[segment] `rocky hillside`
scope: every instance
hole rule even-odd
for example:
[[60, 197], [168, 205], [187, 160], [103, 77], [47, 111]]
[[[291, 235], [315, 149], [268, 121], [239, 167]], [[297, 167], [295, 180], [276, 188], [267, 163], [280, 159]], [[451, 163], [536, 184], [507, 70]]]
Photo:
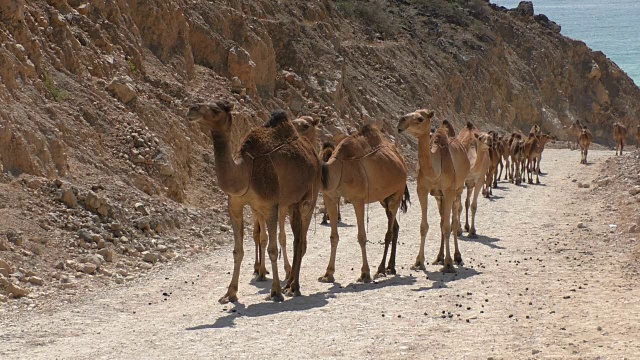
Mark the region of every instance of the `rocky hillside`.
[[[636, 125], [640, 92], [626, 74], [600, 52], [593, 52], [582, 43], [560, 36], [559, 27], [525, 3], [515, 11], [499, 8], [481, 0], [372, 0], [368, 1], [126, 0], [0, 0], [0, 163], [3, 173], [0, 230], [8, 239], [0, 239], [0, 256], [25, 270], [13, 277], [24, 282], [34, 276], [68, 283], [77, 270], [91, 275], [102, 268], [105, 278], [127, 279], [127, 268], [145, 267], [199, 251], [209, 239], [225, 234], [224, 198], [216, 187], [210, 140], [196, 127], [185, 122], [186, 107], [193, 102], [223, 97], [236, 102], [234, 141], [238, 141], [247, 130], [266, 119], [270, 111], [282, 107], [294, 115], [312, 115], [322, 120], [322, 134], [329, 135], [371, 121], [379, 122], [392, 138], [398, 115], [422, 106], [436, 109], [438, 119], [448, 118], [459, 125], [470, 119], [484, 129], [527, 129], [536, 122], [546, 130], [562, 136], [562, 127], [577, 119], [587, 121], [599, 142], [610, 143], [611, 123], [617, 119]], [[397, 139], [413, 164], [415, 140], [402, 136]]]

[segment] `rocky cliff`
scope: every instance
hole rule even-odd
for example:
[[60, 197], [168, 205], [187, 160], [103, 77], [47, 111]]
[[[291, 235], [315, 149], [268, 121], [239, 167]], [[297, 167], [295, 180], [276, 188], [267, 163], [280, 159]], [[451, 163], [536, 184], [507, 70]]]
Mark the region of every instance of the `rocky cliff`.
[[[611, 124], [617, 119], [637, 125], [640, 91], [626, 74], [600, 52], [592, 52], [584, 43], [563, 37], [557, 25], [525, 4], [514, 11], [500, 8], [481, 0], [259, 1], [235, 0], [0, 0], [0, 155], [6, 194], [3, 199], [5, 224], [45, 238], [55, 236], [62, 243], [89, 253], [112, 242], [116, 251], [141, 259], [159, 246], [151, 237], [179, 232], [180, 225], [209, 224], [190, 228], [189, 236], [217, 233], [224, 201], [216, 186], [210, 140], [184, 118], [188, 104], [223, 96], [236, 102], [234, 141], [238, 141], [247, 130], [266, 119], [270, 111], [282, 107], [294, 115], [312, 115], [322, 120], [322, 133], [326, 135], [371, 121], [379, 122], [392, 138], [398, 115], [417, 108], [435, 108], [439, 120], [447, 118], [459, 125], [470, 119], [486, 130], [529, 129], [532, 124], [541, 124], [544, 130], [563, 136], [562, 127], [577, 119], [587, 122], [599, 142], [610, 143]], [[413, 162], [415, 141], [405, 136], [396, 139]], [[140, 240], [139, 244], [118, 243], [122, 236]], [[91, 233], [74, 233], [87, 228]], [[29, 229], [36, 222], [41, 228]]]

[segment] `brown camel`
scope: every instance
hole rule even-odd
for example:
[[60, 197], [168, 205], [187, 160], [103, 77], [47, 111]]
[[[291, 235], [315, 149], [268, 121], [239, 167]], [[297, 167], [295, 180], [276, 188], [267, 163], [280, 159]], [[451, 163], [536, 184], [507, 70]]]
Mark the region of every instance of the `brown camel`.
[[[458, 141], [464, 146], [470, 165], [470, 169], [465, 180], [465, 185], [467, 190], [465, 204], [465, 230], [470, 238], [477, 238], [475, 220], [477, 208], [477, 200], [487, 182], [492, 162], [491, 157], [492, 136], [486, 133], [481, 133], [471, 122], [467, 122], [466, 126], [457, 136]], [[469, 209], [471, 209], [471, 223], [469, 223]], [[470, 198], [473, 194], [473, 199]]]
[[[449, 240], [453, 229], [454, 244], [455, 248], [454, 259], [457, 264], [462, 264], [462, 258], [458, 246], [458, 230], [460, 226], [461, 195], [471, 167], [467, 151], [458, 139], [449, 137], [447, 128], [443, 126], [436, 130], [431, 137], [431, 120], [434, 115], [433, 111], [424, 109], [412, 112], [401, 117], [397, 127], [399, 132], [407, 131], [418, 138], [418, 166], [417, 189], [422, 215], [420, 230], [421, 239], [419, 251], [413, 269], [425, 270], [424, 244], [429, 228], [427, 218], [428, 198], [429, 194], [441, 199], [438, 203], [441, 219], [441, 239], [440, 250], [433, 264], [444, 263], [442, 271], [455, 273], [449, 247]], [[443, 251], [446, 247], [446, 257]]]
[[556, 137], [552, 135], [548, 134], [543, 134], [538, 137], [539, 143], [539, 151], [537, 154], [536, 165], [537, 163], [536, 173], [539, 175], [543, 174], [542, 173], [540, 167], [541, 157], [542, 159], [542, 154], [545, 148], [547, 143], [555, 143], [556, 139]]
[[[504, 163], [504, 167], [505, 173], [504, 180], [508, 180], [509, 171], [510, 163], [510, 141], [511, 137], [504, 135], [501, 140], [501, 150], [502, 148], [501, 154], [502, 160]], [[502, 174], [502, 167], [500, 173], [499, 178], [499, 180]]]
[[[361, 249], [363, 262], [358, 282], [371, 282], [371, 277], [366, 252], [365, 208], [366, 204], [378, 201], [385, 209], [388, 220], [388, 226], [385, 238], [384, 254], [375, 276], [383, 276], [396, 273], [395, 266], [396, 249], [399, 227], [396, 217], [399, 208], [406, 212], [409, 195], [406, 184], [407, 168], [403, 158], [394, 145], [385, 139], [376, 125], [365, 125], [359, 132], [351, 135], [338, 144], [328, 161], [322, 165], [323, 196], [331, 224], [331, 254], [325, 275], [318, 279], [322, 282], [334, 282], [336, 252], [339, 239], [337, 224], [338, 201], [341, 196], [352, 203], [355, 211], [358, 229], [358, 239]], [[391, 243], [391, 251], [388, 264], [385, 270], [386, 254]]]
[[510, 140], [510, 150], [511, 164], [510, 175], [509, 175], [511, 183], [515, 183], [516, 185], [520, 185], [522, 180], [522, 171], [524, 164], [525, 159], [524, 152], [524, 141], [521, 134], [517, 133], [512, 133], [512, 136]]
[[541, 127], [539, 125], [535, 124], [531, 127], [530, 133], [532, 133], [537, 137], [541, 135]]
[[[332, 137], [332, 141], [328, 141], [324, 142], [322, 148], [320, 156], [323, 161], [326, 162], [328, 161], [335, 150], [335, 144], [339, 144], [343, 140], [349, 136], [344, 134], [343, 134], [339, 134]], [[323, 225], [327, 225], [329, 218], [326, 206], [323, 205], [323, 217], [321, 223]], [[340, 209], [340, 197], [337, 201], [338, 207], [338, 222], [342, 221]]]
[[498, 172], [498, 168], [501, 164], [501, 155], [499, 145], [500, 143], [499, 138], [497, 133], [493, 131], [489, 131], [487, 134], [488, 139], [484, 141], [489, 147], [490, 163], [489, 169], [487, 173], [487, 177], [485, 185], [485, 189], [483, 192], [487, 198], [492, 195], [492, 188], [497, 188]]
[[614, 123], [614, 129], [613, 136], [617, 144], [616, 151], [616, 155], [622, 155], [625, 141], [627, 136], [627, 128], [621, 122], [618, 122]]
[[278, 273], [277, 258], [278, 254], [277, 237], [279, 207], [287, 207], [291, 216], [291, 226], [294, 236], [294, 252], [292, 270], [285, 289], [287, 295], [295, 296], [300, 294], [299, 275], [302, 258], [306, 250], [306, 237], [320, 185], [321, 176], [319, 159], [310, 143], [298, 135], [291, 121], [284, 112], [274, 112], [271, 118], [264, 126], [254, 129], [246, 135], [240, 147], [237, 160], [232, 157], [230, 138], [233, 105], [225, 100], [191, 106], [187, 114], [188, 120], [199, 122], [204, 132], [212, 136], [214, 145], [216, 174], [219, 186], [228, 196], [228, 207], [234, 234], [234, 272], [227, 292], [218, 302], [223, 303], [237, 301], [238, 282], [240, 269], [244, 253], [243, 246], [243, 210], [245, 205], [250, 205], [261, 222], [266, 223], [268, 238], [267, 252], [271, 261], [273, 281], [268, 299], [279, 301], [283, 300]]
[[[527, 177], [527, 181], [529, 184], [533, 184], [533, 172], [536, 176], [536, 184], [540, 184], [539, 177], [536, 164], [538, 158], [541, 154], [542, 150], [540, 138], [536, 136], [534, 132], [530, 132], [527, 138], [524, 143], [524, 157], [526, 162], [525, 166]], [[548, 135], [544, 138], [548, 139]]]
[[636, 134], [637, 143], [636, 145], [636, 149], [639, 149], [640, 147], [640, 125], [637, 125]]
[[581, 149], [581, 159], [580, 163], [585, 165], [588, 163], [587, 160], [588, 150], [592, 140], [592, 135], [590, 131], [585, 127], [583, 127], [581, 133], [579, 137], [579, 142]]
[[[260, 217], [252, 209], [254, 216], [254, 229], [253, 234], [256, 250], [256, 261], [254, 267], [254, 272], [257, 281], [265, 281], [268, 273], [266, 269], [265, 252], [267, 244], [267, 240], [266, 223], [259, 221]], [[310, 116], [303, 116], [291, 121], [298, 134], [309, 142], [315, 150], [317, 141], [317, 134], [316, 130], [320, 120], [315, 119]], [[288, 279], [291, 273], [291, 268], [286, 247], [286, 237], [285, 222], [288, 211], [287, 207], [281, 206], [279, 209], [278, 221], [279, 227], [278, 237], [280, 246], [280, 252], [283, 258], [285, 271], [285, 279]]]
[[[579, 138], [581, 134], [583, 126], [582, 125], [579, 120], [574, 121], [569, 127], [567, 127], [563, 128], [567, 131], [570, 141], [568, 143], [569, 147], [571, 150], [578, 149], [579, 145]], [[571, 138], [577, 139], [576, 140], [575, 149], [572, 145], [572, 143]]]

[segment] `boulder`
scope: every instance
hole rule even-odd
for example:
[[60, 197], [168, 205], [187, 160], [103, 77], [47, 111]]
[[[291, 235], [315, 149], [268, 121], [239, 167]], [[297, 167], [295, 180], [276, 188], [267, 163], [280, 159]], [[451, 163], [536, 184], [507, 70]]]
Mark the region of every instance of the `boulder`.
[[515, 12], [520, 15], [525, 16], [530, 16], [530, 17], [534, 16], [534, 9], [533, 2], [531, 1], [521, 1], [515, 9]]
[[14, 270], [10, 264], [4, 260], [0, 259], [0, 274], [1, 274], [7, 277], [14, 272]]
[[126, 76], [122, 76], [114, 78], [105, 89], [122, 102], [126, 104], [130, 102], [135, 99], [137, 95], [135, 89], [133, 85], [133, 81], [130, 77]]
[[76, 197], [75, 194], [71, 188], [68, 188], [63, 190], [60, 200], [66, 205], [71, 208], [75, 208], [77, 206], [78, 202]]
[[16, 298], [24, 297], [24, 296], [28, 295], [29, 291], [14, 284], [8, 280], [2, 277], [0, 277], [0, 286], [4, 287], [9, 294]]

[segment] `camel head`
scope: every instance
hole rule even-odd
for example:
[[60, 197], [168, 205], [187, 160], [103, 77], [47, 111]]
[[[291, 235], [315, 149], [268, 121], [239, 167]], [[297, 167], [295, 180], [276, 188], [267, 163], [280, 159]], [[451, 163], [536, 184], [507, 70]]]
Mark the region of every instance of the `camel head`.
[[299, 135], [308, 138], [315, 136], [314, 131], [315, 133], [316, 127], [319, 123], [319, 120], [315, 119], [310, 116], [302, 116], [292, 121], [292, 122]]
[[402, 116], [398, 122], [397, 129], [399, 133], [406, 131], [418, 136], [430, 133], [431, 127], [431, 120], [435, 114], [433, 110], [420, 109]]
[[194, 122], [198, 122], [206, 133], [226, 133], [230, 131], [232, 122], [231, 111], [235, 108], [233, 104], [227, 101], [217, 101], [213, 102], [196, 104], [190, 107], [186, 116], [189, 121]]

